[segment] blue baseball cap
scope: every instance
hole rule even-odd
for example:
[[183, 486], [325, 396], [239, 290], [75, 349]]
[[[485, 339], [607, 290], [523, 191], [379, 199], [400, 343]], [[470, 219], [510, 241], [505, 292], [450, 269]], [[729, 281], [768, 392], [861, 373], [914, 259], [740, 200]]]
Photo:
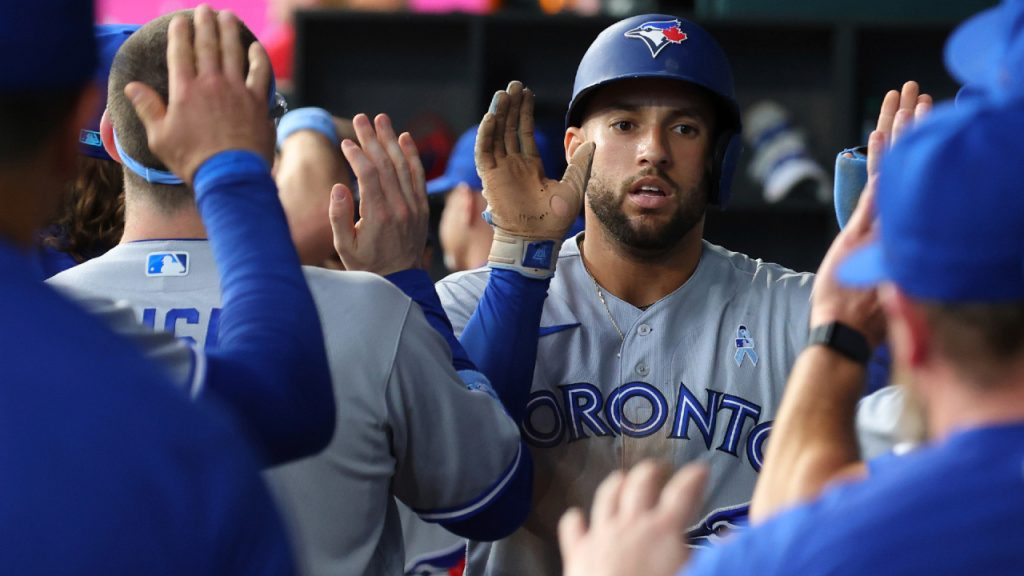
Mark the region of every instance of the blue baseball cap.
[[94, 115], [86, 126], [81, 127], [79, 137], [79, 150], [84, 155], [103, 160], [114, 161], [104, 148], [100, 136], [100, 122], [107, 103], [107, 83], [113, 61], [118, 50], [133, 32], [139, 29], [139, 25], [110, 24], [112, 25], [95, 25], [94, 34], [98, 50], [98, 67], [93, 79], [101, 90], [101, 101]]
[[0, 5], [0, 91], [8, 93], [75, 88], [84, 85], [93, 75], [97, 60], [93, 28], [94, 13], [92, 0], [5, 0]]
[[[427, 193], [431, 195], [444, 193], [463, 183], [478, 191], [484, 188], [475, 167], [475, 146], [478, 124], [463, 133], [457, 141], [449, 157], [445, 172], [440, 176], [427, 182]], [[535, 138], [546, 176], [550, 178], [557, 178], [561, 176], [559, 169], [564, 162], [555, 152], [561, 151], [553, 151], [546, 136], [539, 130], [535, 132]]]
[[869, 287], [889, 281], [914, 298], [946, 302], [998, 302], [1024, 299], [1024, 197], [1020, 187], [1024, 177], [1024, 138], [1024, 99], [964, 103], [956, 108], [950, 103], [936, 108], [931, 115], [903, 137], [883, 160], [877, 188], [877, 208], [881, 233], [875, 242], [852, 254], [839, 268], [838, 281], [852, 287]]
[[970, 84], [975, 92], [984, 89], [998, 93], [1007, 90], [1021, 90], [1024, 86], [1024, 0], [1004, 0], [1001, 4], [972, 16], [953, 31], [945, 46], [945, 63], [950, 74], [962, 84]]

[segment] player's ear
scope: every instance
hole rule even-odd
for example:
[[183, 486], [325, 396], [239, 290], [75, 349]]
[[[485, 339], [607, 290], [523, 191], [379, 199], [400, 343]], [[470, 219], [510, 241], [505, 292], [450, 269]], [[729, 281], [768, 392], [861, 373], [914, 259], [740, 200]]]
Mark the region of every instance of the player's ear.
[[880, 299], [886, 314], [889, 326], [889, 337], [897, 364], [912, 369], [918, 368], [930, 360], [931, 352], [931, 341], [927, 315], [923, 308], [892, 284], [885, 284], [880, 287]]
[[582, 128], [573, 126], [568, 128], [566, 131], [564, 140], [565, 158], [567, 164], [570, 164], [577, 148], [582, 144], [586, 142], [585, 135]]
[[113, 131], [113, 126], [109, 118], [109, 109], [105, 109], [101, 117], [100, 126], [100, 136], [105, 150], [116, 162], [121, 163], [121, 160], [114, 144]]

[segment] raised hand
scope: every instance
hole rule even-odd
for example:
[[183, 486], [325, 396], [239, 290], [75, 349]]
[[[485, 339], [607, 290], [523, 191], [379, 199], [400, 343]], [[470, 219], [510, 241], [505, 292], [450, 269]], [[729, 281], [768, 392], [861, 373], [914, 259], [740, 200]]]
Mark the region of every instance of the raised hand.
[[626, 474], [618, 470], [605, 479], [596, 491], [588, 527], [579, 508], [570, 509], [562, 516], [558, 529], [559, 540], [563, 561], [563, 571], [566, 576], [607, 576], [641, 574], [648, 576], [673, 576], [688, 561], [689, 551], [685, 530], [700, 506], [707, 472], [700, 464], [691, 464], [681, 469], [666, 483], [668, 474], [665, 468], [648, 460], [637, 465]]
[[330, 218], [334, 234], [334, 246], [347, 269], [367, 271], [383, 275], [419, 267], [426, 241], [429, 217], [424, 171], [411, 135], [407, 132], [396, 138], [390, 119], [384, 114], [377, 115], [373, 125], [364, 113], [353, 117], [352, 125], [360, 145], [347, 139], [342, 142], [342, 151], [357, 177], [360, 196], [359, 221], [354, 223], [354, 200], [352, 191], [344, 184], [336, 184], [331, 191]]
[[590, 172], [595, 145], [591, 143], [584, 144], [575, 153], [562, 179], [556, 180], [546, 178], [534, 137], [534, 93], [517, 81], [512, 81], [506, 89], [495, 94], [489, 111], [484, 117], [479, 127], [475, 151], [477, 169], [484, 186], [483, 194], [488, 202], [491, 223], [501, 231], [519, 238], [561, 240], [579, 213]]
[[[886, 326], [884, 316], [878, 297], [878, 289], [858, 290], [844, 287], [836, 279], [837, 268], [853, 251], [872, 240], [877, 232], [877, 222], [874, 215], [874, 199], [878, 175], [871, 175], [849, 221], [833, 242], [825, 256], [816, 275], [811, 301], [810, 328], [835, 321], [839, 321], [857, 330], [867, 338], [869, 344], [872, 348], [884, 341]], [[879, 154], [885, 140], [881, 133], [876, 131], [869, 137], [869, 154]]]
[[269, 115], [270, 62], [263, 48], [255, 42], [248, 47], [249, 71], [245, 74], [245, 53], [240, 43], [238, 20], [227, 10], [216, 14], [205, 4], [195, 9], [193, 20], [196, 34], [191, 34], [189, 20], [183, 16], [175, 16], [169, 24], [167, 53], [169, 96], [166, 104], [153, 88], [140, 82], [130, 82], [124, 90], [146, 129], [149, 148], [178, 176], [190, 184], [197, 169], [211, 156], [226, 150], [251, 150], [271, 162], [274, 145], [274, 127]]
[[891, 90], [885, 95], [879, 114], [875, 130], [872, 134], [878, 133], [883, 140], [881, 147], [876, 146], [876, 154], [871, 154], [869, 149], [867, 168], [869, 178], [877, 175], [881, 158], [884, 154], [910, 127], [913, 123], [920, 120], [927, 115], [933, 104], [933, 99], [929, 94], [921, 93], [918, 83], [912, 80], [906, 82], [902, 87], [901, 91]]

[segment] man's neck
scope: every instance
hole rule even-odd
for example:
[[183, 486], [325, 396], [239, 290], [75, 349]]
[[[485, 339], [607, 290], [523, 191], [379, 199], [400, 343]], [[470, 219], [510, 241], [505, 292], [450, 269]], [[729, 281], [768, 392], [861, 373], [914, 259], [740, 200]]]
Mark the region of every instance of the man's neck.
[[140, 193], [126, 189], [125, 200], [125, 225], [121, 243], [159, 239], [205, 239], [207, 235], [202, 220], [194, 203], [184, 203], [179, 207], [171, 211], [157, 205]]
[[1019, 422], [1024, 424], [1024, 360], [1003, 372], [998, 381], [975, 385], [964, 382], [963, 378], [950, 370], [944, 374], [917, 377], [917, 384], [923, 389], [918, 392], [925, 403], [929, 426], [929, 436], [934, 440], [940, 440], [959, 430]]
[[608, 292], [639, 308], [645, 308], [678, 289], [692, 276], [701, 258], [702, 248], [703, 221], [696, 225], [674, 247], [662, 254], [651, 256], [633, 252], [608, 236], [606, 232], [593, 217], [588, 217], [584, 237], [580, 242], [580, 249], [584, 264], [597, 283]]

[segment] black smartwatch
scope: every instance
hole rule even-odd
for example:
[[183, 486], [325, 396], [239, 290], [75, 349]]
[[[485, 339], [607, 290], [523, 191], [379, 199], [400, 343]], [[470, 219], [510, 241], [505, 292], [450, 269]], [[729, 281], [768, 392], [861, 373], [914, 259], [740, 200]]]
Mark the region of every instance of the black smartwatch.
[[837, 321], [817, 326], [811, 330], [808, 341], [808, 346], [817, 345], [823, 345], [860, 364], [867, 365], [871, 355], [871, 349], [865, 336], [858, 331], [840, 322]]

